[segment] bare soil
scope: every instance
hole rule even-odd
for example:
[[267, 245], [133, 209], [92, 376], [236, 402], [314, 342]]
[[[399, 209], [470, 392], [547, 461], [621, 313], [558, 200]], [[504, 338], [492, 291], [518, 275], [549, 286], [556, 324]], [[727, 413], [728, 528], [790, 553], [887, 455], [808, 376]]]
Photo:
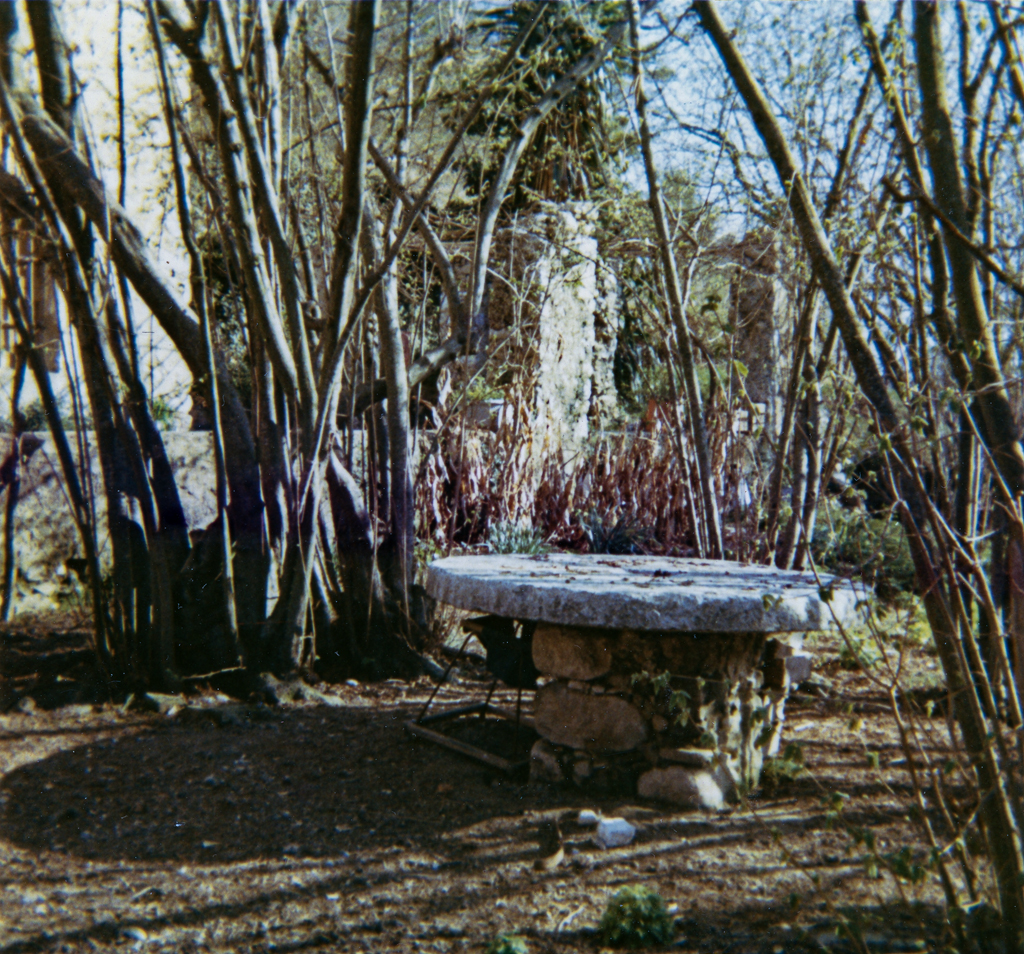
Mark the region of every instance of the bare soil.
[[[897, 881], [884, 865], [874, 874], [848, 826], [871, 830], [879, 855], [910, 847], [913, 861], [926, 857], [892, 718], [864, 674], [839, 668], [839, 644], [825, 638], [816, 649], [832, 690], [795, 696], [788, 708], [786, 742], [799, 742], [808, 771], [755, 793], [746, 804], [716, 815], [682, 811], [629, 798], [600, 798], [576, 789], [536, 788], [452, 752], [408, 736], [402, 722], [416, 716], [433, 683], [321, 686], [323, 700], [268, 706], [242, 705], [208, 689], [162, 712], [144, 712], [89, 699], [83, 635], [25, 631], [8, 637], [6, 659], [21, 660], [7, 685], [9, 711], [0, 717], [0, 952], [120, 950], [194, 952], [343, 951], [347, 952], [480, 951], [501, 931], [523, 935], [531, 952], [602, 951], [596, 927], [611, 895], [625, 884], [642, 883], [660, 892], [677, 923], [672, 949], [743, 954], [835, 950], [890, 952], [940, 949], [945, 940], [938, 878], [931, 872], [919, 886]], [[573, 819], [583, 807], [629, 819], [639, 830], [630, 846], [602, 851]], [[534, 870], [539, 823], [561, 817], [567, 859], [549, 873]], [[465, 665], [433, 704], [444, 707], [482, 700], [489, 685], [483, 673]], [[529, 743], [490, 723], [477, 721], [456, 731], [507, 756]], [[43, 676], [29, 672], [33, 649], [44, 660], [68, 652], [65, 671], [48, 662]], [[935, 660], [916, 650], [914, 664], [927, 675]], [[504, 690], [494, 700], [514, 709], [517, 694]]]

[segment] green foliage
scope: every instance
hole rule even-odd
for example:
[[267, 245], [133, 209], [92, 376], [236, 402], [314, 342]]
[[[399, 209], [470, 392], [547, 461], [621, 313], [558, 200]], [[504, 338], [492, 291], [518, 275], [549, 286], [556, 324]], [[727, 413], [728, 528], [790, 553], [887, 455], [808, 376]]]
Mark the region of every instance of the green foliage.
[[852, 571], [859, 572], [864, 582], [874, 586], [876, 593], [881, 600], [891, 601], [913, 590], [915, 579], [912, 559], [905, 533], [897, 521], [871, 517], [861, 510], [849, 510], [833, 505], [823, 515], [829, 518], [827, 522], [820, 519], [812, 545], [815, 560], [821, 568], [841, 573]]
[[551, 548], [547, 543], [542, 531], [534, 527], [525, 527], [509, 522], [502, 521], [491, 526], [488, 535], [488, 545], [490, 552], [497, 554], [522, 554], [535, 555], [550, 552]]
[[176, 411], [164, 397], [160, 396], [156, 396], [151, 400], [150, 413], [154, 422], [160, 429], [167, 430], [175, 423], [176, 417]]
[[23, 423], [23, 429], [29, 431], [42, 431], [48, 428], [45, 410], [40, 400], [32, 401], [22, 409]]
[[[504, 47], [530, 20], [539, 20], [522, 47], [523, 72], [503, 82], [504, 95], [487, 102], [469, 132], [470, 136], [488, 137], [502, 146], [509, 141], [527, 112], [543, 97], [553, 83], [596, 46], [611, 24], [621, 22], [621, 6], [608, 0], [584, 4], [554, 3], [543, 0], [520, 0], [493, 6], [469, 27], [482, 40], [485, 47]], [[586, 198], [594, 182], [618, 178], [618, 170], [606, 167], [620, 162], [620, 146], [628, 126], [624, 117], [609, 110], [606, 104], [618, 92], [613, 71], [629, 69], [625, 52], [612, 54], [595, 72], [586, 78], [545, 118], [526, 151], [514, 177], [509, 208], [522, 209], [538, 199]], [[465, 162], [467, 192], [486, 194], [500, 164], [500, 151], [491, 150], [486, 160], [476, 156]], [[481, 72], [467, 81], [480, 87], [493, 79], [494, 62], [489, 59]], [[459, 107], [454, 114], [461, 116], [462, 90], [440, 97]]]
[[762, 769], [760, 782], [767, 795], [772, 795], [785, 785], [798, 779], [806, 773], [803, 750], [797, 743], [790, 743], [786, 747], [781, 756], [765, 759]]
[[220, 344], [220, 350], [225, 360], [231, 381], [245, 405], [251, 406], [253, 395], [252, 377], [246, 336], [242, 322], [233, 318], [219, 323], [216, 329]]
[[504, 393], [502, 389], [489, 382], [486, 377], [482, 375], [473, 379], [468, 387], [465, 402], [467, 406], [479, 401], [498, 400], [504, 398]]
[[421, 580], [425, 574], [426, 568], [432, 562], [445, 556], [444, 550], [430, 537], [416, 539], [414, 550], [414, 562], [417, 580]]
[[245, 329], [246, 319], [245, 299], [242, 293], [243, 281], [241, 275], [235, 274], [230, 256], [226, 252], [217, 231], [211, 230], [198, 238], [203, 260], [207, 286], [212, 306], [211, 319], [220, 352], [225, 361], [230, 378], [244, 404], [251, 407], [252, 395], [252, 374]]
[[[669, 368], [669, 357], [677, 366], [673, 329], [666, 313], [654, 258], [637, 258], [623, 261], [617, 270], [620, 285], [619, 326], [613, 369], [616, 388], [622, 406], [633, 414], [643, 414], [650, 399], [662, 402], [671, 400], [673, 389]], [[728, 379], [732, 328], [728, 324], [728, 281], [719, 270], [698, 265], [692, 280], [689, 319], [696, 334], [708, 345], [719, 379]], [[609, 198], [600, 208], [600, 228], [603, 234], [626, 235], [653, 235], [654, 227], [645, 191], [638, 191], [621, 184], [604, 189]], [[663, 178], [662, 187], [666, 200], [681, 223], [680, 231], [698, 235], [702, 241], [709, 241], [715, 230], [715, 217], [707, 209], [690, 176], [677, 169]], [[712, 378], [705, 362], [700, 362], [697, 369], [700, 389], [705, 398], [710, 398]], [[692, 253], [692, 247], [681, 237], [677, 252], [684, 263]], [[676, 397], [682, 399], [682, 381], [677, 367], [674, 372]]]
[[840, 654], [840, 663], [843, 668], [851, 670], [870, 669], [882, 661], [882, 654], [874, 637], [870, 634], [862, 634], [855, 631], [851, 631], [846, 633], [848, 641], [844, 641]]
[[873, 879], [879, 878], [883, 869], [896, 878], [913, 885], [918, 885], [924, 882], [929, 871], [935, 867], [935, 858], [927, 858], [922, 852], [913, 850], [910, 846], [903, 846], [891, 852], [879, 852], [874, 830], [847, 824], [846, 832], [855, 847], [864, 849], [863, 861], [866, 874]]
[[[22, 419], [22, 431], [36, 432], [47, 431], [49, 427], [45, 410], [40, 400], [34, 399], [18, 410]], [[59, 415], [61, 422], [66, 429], [73, 429], [77, 427], [67, 399], [62, 395], [57, 398]], [[84, 423], [86, 427], [91, 426], [90, 419], [87, 413]], [[10, 428], [10, 422], [5, 420], [4, 427]]]
[[[631, 675], [631, 687], [649, 690], [654, 705], [659, 700], [667, 700], [667, 710], [677, 724], [684, 727], [690, 722], [692, 702], [692, 696], [684, 690], [671, 688], [672, 674], [667, 671], [653, 677], [645, 670]], [[715, 743], [713, 737], [710, 747], [714, 747]]]
[[620, 890], [611, 898], [599, 925], [599, 932], [604, 943], [619, 947], [641, 947], [666, 944], [673, 938], [674, 925], [659, 894], [643, 885], [633, 885]]
[[490, 942], [486, 950], [486, 954], [528, 954], [529, 949], [524, 938], [518, 935], [512, 934], [499, 934]]
[[819, 797], [822, 805], [825, 810], [825, 825], [827, 830], [844, 829], [849, 830], [849, 826], [844, 822], [843, 811], [850, 796], [845, 793], [837, 791], [823, 793]]
[[880, 857], [891, 873], [897, 877], [912, 884], [919, 884], [924, 881], [928, 870], [928, 866], [919, 862], [915, 853], [909, 846], [905, 846], [896, 851], [884, 854]]

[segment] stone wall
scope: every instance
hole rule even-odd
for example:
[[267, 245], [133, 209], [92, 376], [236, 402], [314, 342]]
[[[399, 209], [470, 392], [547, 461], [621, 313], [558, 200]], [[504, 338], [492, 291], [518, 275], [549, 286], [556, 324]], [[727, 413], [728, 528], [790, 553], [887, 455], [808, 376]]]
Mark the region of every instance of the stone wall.
[[544, 681], [534, 697], [534, 725], [540, 737], [531, 752], [530, 772], [532, 781], [573, 785], [612, 794], [632, 793], [690, 808], [720, 809], [757, 785], [765, 756], [777, 755], [784, 719], [784, 706], [790, 687], [809, 677], [811, 658], [801, 650], [801, 634], [729, 633], [640, 633], [635, 631], [562, 626], [539, 623], [532, 635], [532, 658]]
[[[128, 171], [125, 204], [129, 216], [146, 240], [148, 253], [167, 284], [183, 302], [190, 298], [188, 257], [181, 238], [178, 217], [169, 213], [168, 201], [173, 201], [172, 170], [157, 74], [145, 4], [124, 3], [122, 14], [125, 124], [132, 133], [125, 138]], [[74, 72], [85, 81], [76, 86], [76, 105], [88, 129], [91, 164], [114, 197], [118, 190], [118, 90], [115, 49], [119, 5], [109, 0], [57, 0], [57, 17], [74, 49]], [[151, 398], [161, 398], [176, 412], [178, 426], [187, 426], [188, 391], [192, 378], [169, 337], [132, 290], [142, 377], [153, 384]], [[18, 14], [18, 31], [13, 40], [16, 68], [34, 80], [35, 68], [32, 35], [23, 9]], [[63, 333], [63, 349], [70, 355], [77, 347], [69, 328], [66, 306], [59, 292], [48, 305], [47, 336]], [[165, 44], [171, 79], [178, 84], [177, 96], [183, 101], [191, 99], [187, 70], [173, 44]], [[8, 417], [13, 378], [10, 352], [0, 362], [0, 416]], [[64, 374], [53, 374], [50, 385], [70, 411], [71, 399], [68, 380]], [[21, 401], [22, 409], [39, 397], [31, 374], [27, 376]], [[46, 350], [50, 370], [57, 370], [57, 348]], [[15, 335], [7, 333], [0, 342], [6, 350]]]
[[[44, 612], [67, 607], [81, 591], [67, 562], [83, 555], [54, 445], [48, 431], [24, 435], [18, 506], [15, 512], [15, 556], [17, 571], [13, 613]], [[216, 479], [211, 433], [206, 431], [166, 431], [161, 435], [175, 478], [189, 531], [203, 530], [216, 519]], [[90, 464], [88, 475], [95, 497], [101, 562], [107, 566], [111, 557], [106, 520], [103, 480], [93, 433], [85, 433], [85, 452]], [[366, 431], [354, 431], [352, 473], [362, 485], [365, 472]], [[414, 472], [432, 440], [431, 432], [421, 432], [418, 448], [413, 458]], [[5, 460], [10, 450], [10, 434], [0, 434], [0, 461]], [[75, 459], [79, 459], [75, 432], [68, 433]], [[4, 511], [8, 491], [0, 488], [0, 514]], [[4, 522], [0, 515], [0, 532]]]
[[537, 219], [547, 225], [549, 242], [537, 265], [540, 296], [537, 355], [534, 443], [575, 447], [585, 440], [592, 425], [601, 426], [613, 417], [617, 401], [613, 375], [614, 354], [617, 340], [617, 281], [612, 271], [602, 263], [594, 231], [597, 213], [585, 206], [557, 208]]
[[[538, 690], [534, 706], [535, 726], [542, 740], [534, 747], [532, 772], [535, 780], [568, 781], [611, 791], [635, 790], [642, 796], [669, 800], [692, 807], [719, 808], [734, 796], [738, 786], [756, 785], [764, 750], [753, 712], [768, 702], [761, 667], [767, 637], [760, 633], [698, 634], [670, 633], [656, 634], [538, 624], [531, 647], [536, 668], [552, 679]], [[656, 678], [659, 673], [672, 673], [671, 681], [663, 683]]]
[[[23, 459], [20, 474], [19, 502], [15, 512], [14, 543], [17, 572], [13, 613], [42, 612], [69, 607], [77, 598], [79, 588], [67, 562], [83, 555], [54, 445], [48, 432], [23, 436], [23, 446], [35, 448]], [[181, 502], [190, 531], [207, 527], [216, 517], [215, 475], [211, 435], [207, 432], [165, 432], [163, 436], [165, 447], [177, 480]], [[95, 495], [98, 535], [102, 559], [106, 563], [110, 557], [103, 493], [103, 482], [94, 435], [88, 431], [83, 436], [83, 447], [90, 466], [84, 471]], [[0, 456], [6, 457], [10, 449], [10, 435], [0, 435]], [[68, 436], [77, 460], [76, 436], [72, 431]], [[7, 500], [5, 490], [0, 499]]]

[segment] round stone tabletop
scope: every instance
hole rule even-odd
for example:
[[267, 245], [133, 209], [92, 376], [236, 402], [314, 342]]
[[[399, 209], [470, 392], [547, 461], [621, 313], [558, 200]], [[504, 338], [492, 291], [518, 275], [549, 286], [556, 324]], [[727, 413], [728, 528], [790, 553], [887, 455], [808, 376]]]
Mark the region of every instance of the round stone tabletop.
[[583, 627], [600, 627], [658, 632], [759, 632], [772, 633], [808, 631], [828, 628], [835, 617], [845, 623], [854, 621], [857, 596], [850, 584], [823, 577], [824, 595], [812, 574], [723, 561], [671, 557], [550, 554], [537, 556], [509, 555], [456, 556], [438, 560], [428, 566], [426, 588], [431, 597], [458, 607], [512, 618]]

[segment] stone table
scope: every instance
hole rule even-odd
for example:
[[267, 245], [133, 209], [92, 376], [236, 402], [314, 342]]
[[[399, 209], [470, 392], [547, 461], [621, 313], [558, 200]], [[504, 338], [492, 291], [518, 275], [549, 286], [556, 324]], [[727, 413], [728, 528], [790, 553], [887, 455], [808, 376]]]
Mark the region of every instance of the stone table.
[[821, 586], [811, 574], [722, 561], [667, 557], [550, 554], [462, 556], [437, 560], [428, 567], [426, 587], [430, 596], [457, 607], [486, 613], [493, 622], [516, 620], [541, 677], [534, 704], [534, 722], [540, 737], [531, 754], [531, 779], [568, 782], [609, 791], [629, 791], [691, 807], [718, 808], [736, 796], [738, 787], [756, 785], [764, 756], [778, 752], [788, 688], [809, 675], [811, 658], [802, 651], [802, 633], [855, 620], [857, 597], [851, 586], [823, 577]]

